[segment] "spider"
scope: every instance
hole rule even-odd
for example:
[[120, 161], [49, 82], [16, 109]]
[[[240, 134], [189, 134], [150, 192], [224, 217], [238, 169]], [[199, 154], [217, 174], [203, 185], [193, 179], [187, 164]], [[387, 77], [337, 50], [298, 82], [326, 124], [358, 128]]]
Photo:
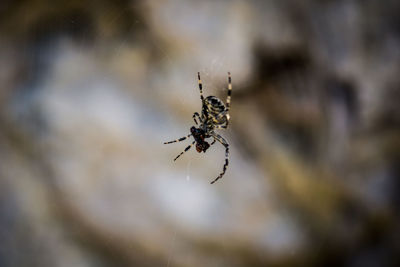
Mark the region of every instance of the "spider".
[[[225, 148], [225, 161], [222, 173], [210, 183], [213, 184], [225, 174], [229, 161], [228, 159], [229, 155], [229, 145], [225, 139], [214, 131], [217, 129], [226, 129], [229, 123], [230, 116], [229, 114], [231, 95], [232, 88], [230, 71], [228, 74], [228, 90], [227, 94], [226, 105], [221, 100], [214, 96], [203, 97], [202, 84], [200, 77], [200, 73], [198, 71], [198, 82], [200, 93], [200, 98], [202, 102], [202, 106], [201, 117], [197, 111], [192, 116], [197, 127], [193, 126], [190, 129], [190, 134], [184, 137], [174, 140], [175, 141], [164, 142], [164, 144], [169, 144], [183, 141], [193, 135], [194, 141], [182, 151], [179, 155], [174, 158], [174, 162], [183, 154], [189, 150], [196, 143], [196, 149], [198, 153], [204, 152], [217, 141], [221, 143]], [[205, 139], [213, 137], [212, 143], [210, 145]], [[196, 119], [196, 118], [200, 121], [200, 125]]]

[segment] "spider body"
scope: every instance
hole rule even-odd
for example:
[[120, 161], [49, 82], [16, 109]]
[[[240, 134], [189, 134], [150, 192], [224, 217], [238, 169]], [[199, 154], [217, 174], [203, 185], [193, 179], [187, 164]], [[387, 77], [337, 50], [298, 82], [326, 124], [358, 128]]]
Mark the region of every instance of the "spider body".
[[207, 138], [212, 137], [205, 134], [207, 133], [203, 130], [203, 129], [192, 126], [190, 130], [191, 131], [191, 135], [194, 137], [196, 144], [196, 148], [197, 152], [201, 153], [202, 152], [206, 152], [206, 151], [210, 146], [210, 145], [206, 140], [205, 142], [205, 138]]
[[202, 110], [202, 117], [205, 121], [205, 125], [209, 131], [214, 129], [216, 126], [223, 125], [227, 125], [228, 119], [229, 121], [229, 116], [226, 116], [227, 112], [228, 112], [226, 107], [225, 105], [221, 100], [214, 96], [209, 96], [205, 98]]
[[[193, 135], [194, 141], [174, 159], [174, 161], [191, 148], [196, 143], [196, 149], [198, 153], [204, 152], [217, 141], [221, 143], [225, 148], [225, 163], [223, 167], [223, 170], [218, 177], [211, 182], [211, 185], [223, 176], [229, 163], [228, 156], [229, 158], [229, 145], [224, 138], [215, 132], [216, 129], [226, 129], [228, 125], [230, 117], [229, 115], [231, 92], [232, 89], [230, 73], [228, 71], [228, 93], [226, 103], [226, 105], [218, 98], [214, 96], [203, 97], [202, 84], [200, 77], [200, 73], [198, 73], [198, 81], [202, 105], [201, 116], [196, 111], [193, 115], [194, 122], [199, 127], [191, 126], [189, 135], [170, 142], [166, 142], [163, 144], [168, 144], [183, 141]], [[214, 141], [210, 144], [204, 139], [213, 137]], [[195, 119], [199, 119], [199, 122]]]

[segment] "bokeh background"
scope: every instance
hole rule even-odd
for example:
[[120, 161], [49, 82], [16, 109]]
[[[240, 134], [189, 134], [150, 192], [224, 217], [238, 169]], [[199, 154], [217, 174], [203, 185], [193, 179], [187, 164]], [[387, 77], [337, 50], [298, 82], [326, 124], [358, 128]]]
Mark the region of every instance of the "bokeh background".
[[[400, 1], [395, 0], [211, 1], [152, 0], [148, 1], [97, 1], [1, 0], [0, 8], [0, 266], [347, 266], [351, 267], [400, 266], [400, 184], [399, 180], [400, 160]], [[225, 100], [227, 92], [227, 71], [232, 72], [233, 90], [230, 129], [220, 132], [231, 145], [230, 165], [225, 176], [214, 185], [209, 184], [221, 171], [224, 161], [224, 147], [217, 144], [201, 155], [192, 149], [174, 163], [172, 159], [187, 146], [188, 142], [166, 145], [161, 143], [187, 135], [193, 123], [192, 114], [201, 108], [196, 74], [201, 71], [205, 95], [215, 95]]]

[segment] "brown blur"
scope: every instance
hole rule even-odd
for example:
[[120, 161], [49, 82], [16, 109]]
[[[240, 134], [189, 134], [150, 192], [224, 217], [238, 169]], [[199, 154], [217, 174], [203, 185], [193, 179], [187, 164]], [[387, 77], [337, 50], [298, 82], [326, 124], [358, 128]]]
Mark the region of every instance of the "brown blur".
[[[181, 1], [171, 0], [131, 1], [51, 1], [41, 0], [23, 1], [1, 0], [0, 8], [0, 266], [317, 266], [340, 266], [357, 267], [400, 266], [400, 181], [400, 0], [342, 1], [338, 0], [270, 1]], [[210, 185], [223, 169], [225, 148], [217, 142], [204, 153], [197, 153], [194, 146], [174, 163], [173, 158], [186, 148], [194, 139], [167, 145], [162, 143], [188, 135], [193, 122], [192, 115], [202, 109], [196, 77], [199, 70], [202, 76], [204, 95], [216, 95], [225, 102], [227, 91], [227, 72], [231, 71], [233, 86], [229, 129], [217, 131], [230, 143], [230, 161], [225, 177]]]

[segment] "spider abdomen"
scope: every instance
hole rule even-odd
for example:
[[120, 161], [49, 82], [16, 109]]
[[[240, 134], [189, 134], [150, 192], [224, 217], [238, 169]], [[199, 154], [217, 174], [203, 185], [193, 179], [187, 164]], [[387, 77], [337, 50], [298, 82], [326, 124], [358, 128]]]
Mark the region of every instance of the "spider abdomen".
[[224, 111], [225, 111], [226, 108], [224, 103], [218, 98], [214, 96], [209, 96], [205, 98], [205, 103], [206, 107], [211, 115], [216, 115]]
[[227, 121], [227, 116], [225, 115], [226, 111], [227, 110], [225, 105], [221, 100], [214, 96], [207, 96], [204, 101], [202, 113], [202, 117], [205, 118], [206, 123], [212, 125], [216, 125], [225, 124]]

